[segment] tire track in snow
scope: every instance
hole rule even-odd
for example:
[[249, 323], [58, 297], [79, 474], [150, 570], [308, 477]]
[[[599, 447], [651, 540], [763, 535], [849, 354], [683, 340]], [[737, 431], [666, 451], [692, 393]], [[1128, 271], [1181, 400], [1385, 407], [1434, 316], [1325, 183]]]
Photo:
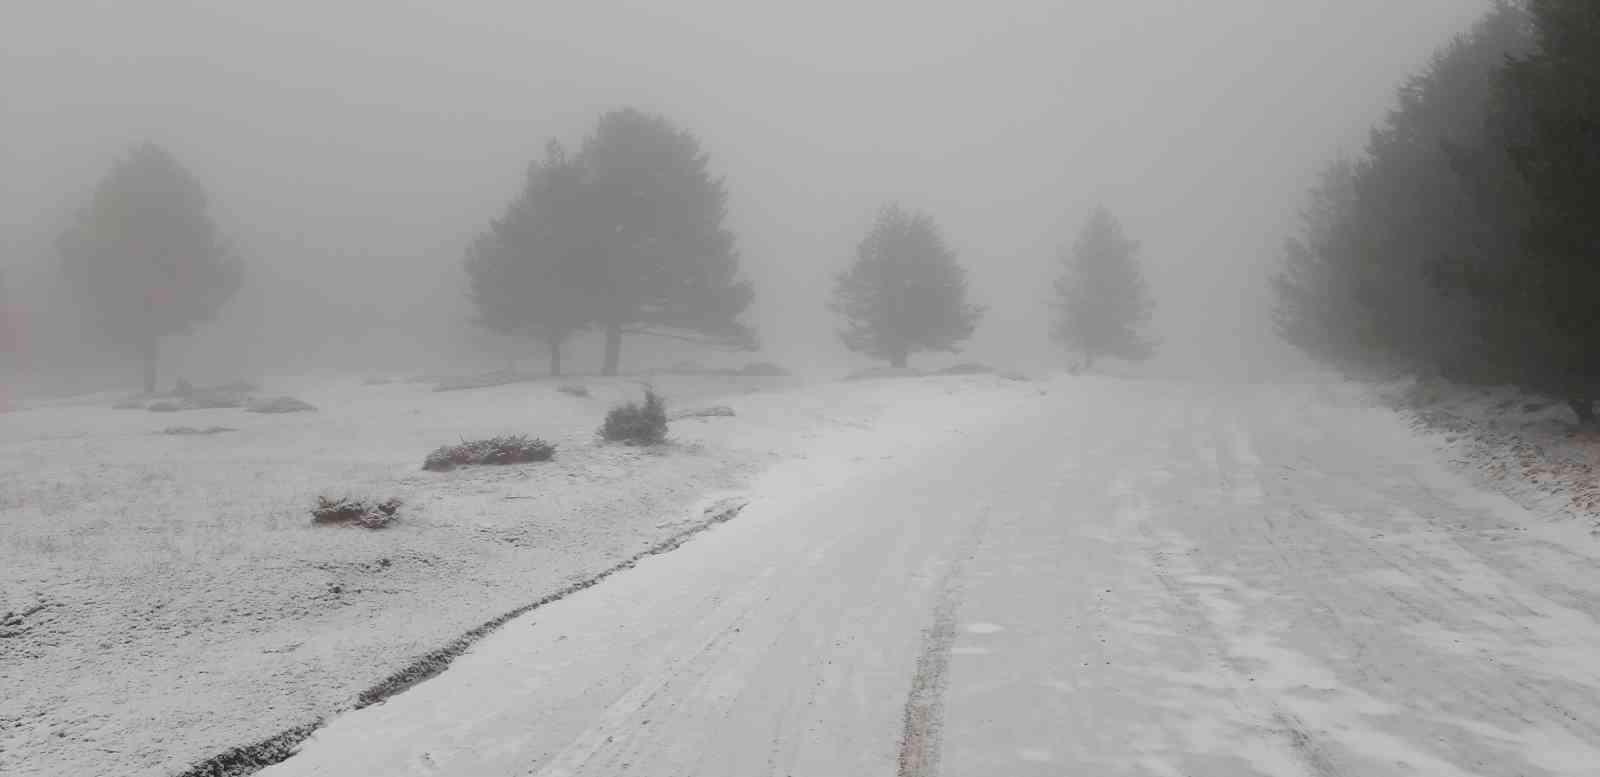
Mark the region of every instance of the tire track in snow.
[[351, 705], [334, 713], [291, 728], [262, 740], [233, 748], [198, 762], [179, 773], [176, 777], [242, 777], [255, 773], [293, 757], [301, 744], [336, 715], [382, 702], [440, 674], [473, 644], [509, 621], [595, 585], [615, 574], [633, 567], [646, 558], [673, 551], [706, 530], [736, 518], [748, 504], [747, 497], [723, 497], [704, 507], [700, 520], [616, 564], [485, 622], [442, 647], [425, 655], [359, 694]]
[[896, 777], [935, 777], [939, 772], [939, 759], [948, 668], [956, 631], [956, 615], [963, 596], [963, 577], [967, 565], [981, 544], [990, 519], [990, 507], [984, 506], [975, 520], [971, 532], [958, 547], [939, 585], [930, 624], [924, 633], [904, 711]]

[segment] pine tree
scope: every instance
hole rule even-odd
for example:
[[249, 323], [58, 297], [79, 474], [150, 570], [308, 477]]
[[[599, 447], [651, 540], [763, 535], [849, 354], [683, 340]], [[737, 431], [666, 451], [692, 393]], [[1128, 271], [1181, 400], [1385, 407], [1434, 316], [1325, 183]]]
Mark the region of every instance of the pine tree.
[[930, 216], [891, 205], [881, 208], [870, 231], [858, 245], [854, 264], [838, 276], [831, 309], [846, 319], [841, 338], [848, 349], [890, 362], [895, 367], [905, 367], [910, 355], [923, 350], [954, 351], [957, 345], [971, 336], [984, 310], [967, 302], [966, 274]]
[[534, 337], [548, 348], [551, 375], [562, 374], [562, 348], [569, 338], [593, 322], [595, 313], [593, 302], [572, 281], [587, 237], [584, 211], [585, 183], [582, 169], [557, 142], [549, 143], [544, 160], [530, 165], [523, 191], [502, 216], [470, 244], [464, 263], [478, 325], [502, 335]]
[[1146, 359], [1153, 353], [1154, 345], [1137, 330], [1148, 319], [1153, 309], [1136, 259], [1137, 243], [1126, 237], [1120, 224], [1104, 207], [1094, 210], [1075, 243], [1060, 254], [1064, 272], [1055, 284], [1053, 304], [1059, 312], [1053, 334], [1055, 339], [1080, 358], [1080, 368], [1089, 368], [1097, 357], [1108, 356], [1132, 360]]
[[1513, 264], [1520, 254], [1518, 194], [1506, 183], [1515, 177], [1501, 137], [1506, 128], [1491, 120], [1495, 82], [1507, 58], [1525, 55], [1534, 47], [1525, 11], [1501, 1], [1467, 32], [1436, 51], [1427, 66], [1400, 86], [1395, 106], [1372, 132], [1362, 155], [1332, 162], [1312, 190], [1300, 234], [1286, 245], [1284, 271], [1274, 279], [1277, 330], [1285, 339], [1315, 357], [1344, 367], [1406, 369], [1471, 381], [1499, 381], [1502, 371], [1486, 358], [1502, 328], [1493, 305], [1450, 290], [1461, 283], [1440, 281]]
[[1514, 311], [1519, 348], [1503, 350], [1501, 355], [1514, 358], [1518, 381], [1529, 387], [1564, 395], [1582, 423], [1595, 424], [1594, 400], [1600, 393], [1600, 303], [1600, 185], [1600, 90], [1600, 6], [1589, 0], [1533, 0], [1527, 5], [1534, 21], [1538, 46], [1536, 52], [1507, 65], [1498, 102], [1502, 112], [1528, 111], [1522, 141], [1511, 144], [1511, 156], [1529, 197], [1528, 218], [1522, 236], [1523, 258], [1504, 272], [1479, 278], [1478, 293], [1488, 291], [1491, 304]]
[[754, 297], [749, 285], [739, 278], [739, 257], [734, 236], [725, 226], [728, 194], [724, 182], [709, 172], [709, 160], [695, 136], [662, 118], [629, 108], [603, 114], [593, 135], [586, 141], [578, 161], [585, 179], [580, 217], [585, 224], [577, 261], [565, 281], [595, 302], [595, 320], [605, 331], [604, 374], [613, 375], [619, 369], [622, 335], [651, 335], [682, 339], [714, 347], [754, 349], [755, 333], [739, 319]]
[[243, 267], [209, 216], [205, 192], [171, 155], [153, 144], [135, 147], [98, 187], [89, 204], [56, 242], [64, 280], [77, 292], [93, 326], [113, 342], [136, 350], [143, 364], [143, 383], [146, 394], [155, 392], [161, 339], [208, 323], [240, 287]]

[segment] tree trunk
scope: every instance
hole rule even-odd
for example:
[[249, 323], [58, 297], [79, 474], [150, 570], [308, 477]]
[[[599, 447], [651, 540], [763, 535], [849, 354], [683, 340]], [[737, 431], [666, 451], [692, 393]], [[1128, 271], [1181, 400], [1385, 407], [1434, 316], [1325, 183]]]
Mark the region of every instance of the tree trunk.
[[1580, 424], [1586, 428], [1592, 428], [1596, 426], [1596, 416], [1592, 397], [1586, 396], [1573, 396], [1568, 399], [1569, 406], [1577, 417]]
[[549, 360], [549, 374], [552, 376], [559, 376], [562, 374], [561, 359], [561, 342], [557, 340], [552, 340], [549, 344], [550, 353]]
[[142, 349], [143, 388], [146, 395], [152, 395], [156, 392], [159, 354], [159, 339], [152, 337], [147, 340]]
[[621, 326], [620, 322], [607, 323], [605, 334], [604, 358], [602, 374], [606, 376], [614, 376], [618, 374], [620, 360], [621, 338]]

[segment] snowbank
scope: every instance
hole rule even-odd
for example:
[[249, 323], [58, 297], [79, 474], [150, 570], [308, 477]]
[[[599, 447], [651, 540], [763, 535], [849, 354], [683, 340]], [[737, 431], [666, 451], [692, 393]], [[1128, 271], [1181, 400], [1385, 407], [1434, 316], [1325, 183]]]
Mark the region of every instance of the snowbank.
[[1572, 413], [1563, 402], [1508, 387], [1472, 387], [1439, 382], [1401, 380], [1380, 384], [1375, 391], [1379, 399], [1403, 414], [1417, 431], [1430, 438], [1450, 461], [1470, 474], [1478, 483], [1504, 494], [1536, 514], [1552, 518], [1583, 521], [1587, 525], [1600, 525], [1600, 434], [1577, 426]]

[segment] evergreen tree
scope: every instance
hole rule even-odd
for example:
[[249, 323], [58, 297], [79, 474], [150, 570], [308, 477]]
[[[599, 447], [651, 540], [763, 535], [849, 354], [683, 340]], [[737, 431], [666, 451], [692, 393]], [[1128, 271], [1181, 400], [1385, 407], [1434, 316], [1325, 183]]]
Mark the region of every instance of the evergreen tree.
[[967, 302], [966, 274], [930, 216], [891, 205], [880, 210], [870, 231], [858, 245], [854, 264], [838, 276], [831, 309], [846, 319], [841, 338], [848, 349], [890, 362], [895, 367], [905, 367], [911, 354], [924, 350], [955, 351], [956, 345], [971, 336], [984, 310]]
[[1496, 104], [1498, 125], [1509, 128], [1511, 158], [1527, 199], [1520, 260], [1504, 267], [1471, 267], [1464, 282], [1487, 306], [1499, 312], [1500, 346], [1492, 351], [1524, 386], [1565, 396], [1581, 422], [1592, 425], [1596, 421], [1593, 403], [1600, 390], [1600, 304], [1600, 217], [1600, 91], [1600, 6], [1587, 0], [1532, 0], [1528, 5], [1536, 33], [1537, 51], [1507, 64]]
[[1154, 345], [1138, 331], [1140, 325], [1147, 321], [1153, 308], [1136, 260], [1137, 243], [1126, 237], [1120, 224], [1107, 209], [1096, 208], [1073, 246], [1060, 254], [1065, 272], [1055, 283], [1053, 303], [1059, 313], [1053, 333], [1056, 340], [1078, 356], [1082, 368], [1089, 368], [1098, 356], [1109, 356], [1132, 360], [1146, 359], [1153, 353]]
[[92, 325], [113, 342], [136, 350], [143, 364], [143, 386], [147, 394], [155, 392], [161, 339], [210, 321], [239, 288], [243, 267], [208, 215], [205, 192], [169, 153], [152, 144], [135, 147], [98, 187], [89, 204], [56, 242], [64, 279], [79, 296]]
[[623, 334], [666, 336], [717, 347], [754, 349], [755, 333], [738, 319], [753, 299], [751, 287], [739, 278], [739, 258], [733, 234], [724, 226], [728, 193], [724, 182], [709, 173], [709, 159], [694, 136], [663, 118], [629, 108], [604, 114], [578, 158], [584, 178], [580, 215], [583, 226], [572, 271], [564, 276], [568, 284], [594, 301], [594, 319], [605, 331], [604, 374], [617, 374]]
[[1361, 156], [1332, 164], [1313, 189], [1300, 236], [1288, 242], [1284, 271], [1273, 281], [1278, 303], [1275, 318], [1281, 336], [1312, 355], [1343, 366], [1386, 366], [1441, 373], [1462, 380], [1498, 380], [1500, 371], [1483, 357], [1497, 333], [1495, 310], [1478, 299], [1451, 293], [1441, 278], [1461, 275], [1469, 269], [1504, 267], [1518, 260], [1518, 209], [1515, 191], [1505, 183], [1515, 176], [1491, 115], [1495, 82], [1508, 56], [1524, 55], [1534, 46], [1525, 12], [1502, 1], [1470, 30], [1437, 51], [1427, 66], [1399, 89], [1396, 106], [1373, 132]]
[[584, 209], [585, 183], [582, 168], [554, 140], [547, 146], [544, 160], [530, 165], [523, 191], [502, 216], [470, 244], [464, 263], [477, 323], [485, 329], [507, 336], [535, 338], [548, 348], [550, 375], [562, 374], [562, 348], [568, 339], [594, 321], [594, 303], [572, 281], [587, 238]]
[[1283, 271], [1272, 280], [1277, 299], [1274, 320], [1280, 338], [1306, 352], [1344, 365], [1363, 359], [1373, 336], [1367, 329], [1371, 316], [1361, 309], [1361, 296], [1356, 291], [1352, 269], [1344, 263], [1353, 252], [1352, 211], [1359, 204], [1356, 190], [1357, 168], [1353, 161], [1341, 159], [1326, 167], [1311, 194], [1311, 204], [1302, 213], [1302, 234], [1285, 242]]

